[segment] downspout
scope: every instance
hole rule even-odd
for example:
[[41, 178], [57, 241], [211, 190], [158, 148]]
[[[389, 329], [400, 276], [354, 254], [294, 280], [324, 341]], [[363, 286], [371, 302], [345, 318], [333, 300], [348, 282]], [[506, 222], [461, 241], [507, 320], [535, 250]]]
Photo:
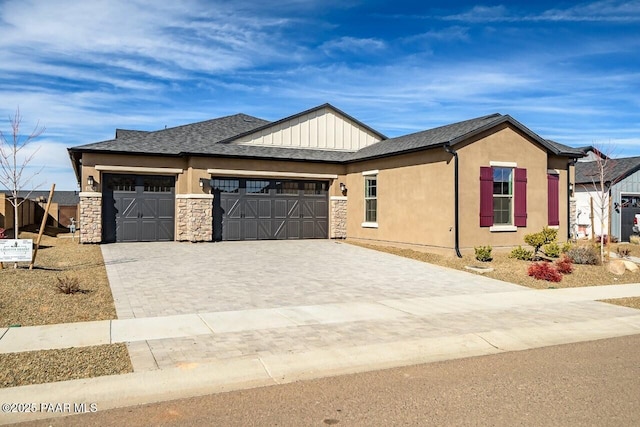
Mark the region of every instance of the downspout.
[[459, 176], [458, 153], [452, 149], [448, 143], [444, 145], [444, 150], [448, 153], [454, 155], [454, 241], [455, 251], [458, 258], [462, 258], [459, 245]]

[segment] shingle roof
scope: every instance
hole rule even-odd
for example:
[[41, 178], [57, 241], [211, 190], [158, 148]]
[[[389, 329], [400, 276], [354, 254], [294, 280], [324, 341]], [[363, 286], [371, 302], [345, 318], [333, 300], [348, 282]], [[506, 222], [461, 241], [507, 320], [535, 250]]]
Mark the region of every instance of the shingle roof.
[[[615, 183], [621, 180], [635, 172], [640, 170], [640, 157], [628, 157], [626, 158], [611, 158], [605, 159], [603, 164], [604, 172], [604, 180]], [[598, 161], [592, 161], [588, 162], [577, 162], [575, 168], [576, 175], [575, 182], [578, 184], [590, 184], [594, 182], [598, 183], [600, 167], [598, 165]]]
[[515, 126], [555, 154], [573, 157], [581, 157], [585, 154], [580, 150], [569, 147], [551, 140], [545, 140], [508, 115], [502, 115], [497, 113], [439, 127], [432, 129], [390, 139], [365, 147], [349, 157], [349, 161], [380, 157], [434, 147], [448, 145], [452, 146], [499, 124], [508, 122]]
[[349, 157], [351, 161], [377, 157], [427, 148], [433, 146], [441, 145], [493, 122], [502, 115], [498, 114], [494, 114], [486, 116], [480, 117], [428, 130], [388, 139], [372, 145], [363, 148]]
[[[324, 104], [317, 107], [275, 122], [270, 122], [242, 114], [151, 132], [135, 131], [120, 129], [116, 131], [116, 139], [71, 148], [69, 151], [73, 159], [75, 168], [79, 168], [79, 153], [90, 151], [141, 154], [215, 156], [258, 158], [285, 159], [342, 163], [387, 156], [445, 145], [454, 145], [506, 121], [516, 127], [555, 154], [573, 157], [583, 157], [583, 152], [540, 137], [508, 115], [493, 114], [451, 124], [424, 131], [389, 139], [382, 134], [357, 121], [329, 104]], [[249, 145], [233, 143], [241, 136], [253, 133], [322, 108], [330, 108], [370, 130], [380, 137], [382, 141], [363, 148], [358, 151], [341, 151]]]
[[[79, 193], [76, 191], [54, 191], [54, 194], [52, 200], [53, 203], [57, 203], [62, 206], [68, 206], [77, 205], [79, 202]], [[33, 200], [37, 199], [41, 197], [45, 200], [49, 197], [49, 191], [18, 191], [18, 197], [23, 198], [28, 197]], [[2, 192], [8, 195], [11, 194], [6, 190], [0, 190]]]
[[243, 114], [238, 114], [230, 116], [151, 132], [133, 132], [125, 130], [121, 138], [119, 132], [116, 139], [79, 146], [71, 148], [70, 151], [108, 151], [124, 153], [134, 153], [176, 155], [207, 145], [213, 144], [264, 125], [270, 122], [261, 119]]

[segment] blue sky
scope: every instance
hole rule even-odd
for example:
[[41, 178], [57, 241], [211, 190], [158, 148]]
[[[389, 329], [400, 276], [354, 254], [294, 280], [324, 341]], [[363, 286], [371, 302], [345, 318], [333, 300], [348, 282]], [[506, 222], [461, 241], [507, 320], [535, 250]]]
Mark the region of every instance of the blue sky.
[[241, 112], [272, 121], [327, 102], [391, 137], [492, 113], [508, 113], [540, 135], [573, 146], [598, 144], [610, 146], [617, 156], [640, 155], [640, 1], [551, 2], [365, 1], [348, 0], [212, 1], [72, 0], [0, 0], [0, 130], [9, 130], [8, 119], [18, 105], [24, 117], [23, 130], [31, 130], [37, 121], [46, 126], [33, 166], [46, 166], [37, 181], [47, 188], [54, 181], [59, 189], [73, 190], [77, 188], [65, 148], [113, 138], [116, 128], [154, 130]]

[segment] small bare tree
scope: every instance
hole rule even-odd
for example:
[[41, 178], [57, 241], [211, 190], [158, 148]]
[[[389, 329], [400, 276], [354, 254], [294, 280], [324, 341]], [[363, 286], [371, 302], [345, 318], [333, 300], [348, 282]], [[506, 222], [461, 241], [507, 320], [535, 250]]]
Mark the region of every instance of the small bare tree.
[[[9, 117], [9, 121], [11, 128], [11, 132], [9, 136], [0, 130], [0, 185], [6, 188], [11, 193], [10, 202], [14, 210], [14, 238], [18, 238], [19, 226], [19, 214], [18, 208], [37, 186], [33, 186], [33, 180], [42, 170], [42, 168], [32, 174], [27, 174], [26, 168], [31, 163], [39, 148], [37, 148], [30, 153], [23, 153], [26, 147], [44, 132], [45, 128], [37, 123], [32, 132], [28, 135], [24, 135], [20, 133], [20, 128], [22, 120], [18, 106], [14, 115]], [[21, 200], [19, 198], [19, 192], [26, 187], [31, 186], [29, 193]]]
[[[605, 245], [607, 248], [611, 238], [610, 222], [609, 218], [611, 214], [609, 210], [610, 200], [610, 191], [611, 185], [615, 182], [618, 177], [614, 175], [614, 168], [616, 160], [611, 158], [613, 151], [613, 147], [609, 146], [604, 147], [600, 146], [594, 146], [593, 151], [594, 155], [593, 166], [590, 174], [595, 195], [590, 196], [594, 198], [597, 210], [596, 215], [599, 221], [600, 229], [600, 254], [601, 262], [605, 262]], [[606, 236], [605, 233], [605, 224], [606, 226]]]

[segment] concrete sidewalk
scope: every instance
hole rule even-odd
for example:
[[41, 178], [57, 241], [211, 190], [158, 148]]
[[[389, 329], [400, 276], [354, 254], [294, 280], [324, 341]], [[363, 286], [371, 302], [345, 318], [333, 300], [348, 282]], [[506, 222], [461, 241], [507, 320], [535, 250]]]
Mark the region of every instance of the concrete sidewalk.
[[[154, 340], [281, 328], [292, 328], [300, 326], [388, 320], [412, 316], [424, 318], [453, 313], [471, 313], [492, 310], [505, 310], [511, 308], [640, 296], [640, 284], [617, 285], [541, 290], [530, 290], [525, 288], [521, 291], [383, 300], [375, 302], [356, 302], [231, 311], [142, 318], [122, 319], [0, 329], [0, 353], [10, 353]], [[506, 325], [510, 319], [503, 319]]]

